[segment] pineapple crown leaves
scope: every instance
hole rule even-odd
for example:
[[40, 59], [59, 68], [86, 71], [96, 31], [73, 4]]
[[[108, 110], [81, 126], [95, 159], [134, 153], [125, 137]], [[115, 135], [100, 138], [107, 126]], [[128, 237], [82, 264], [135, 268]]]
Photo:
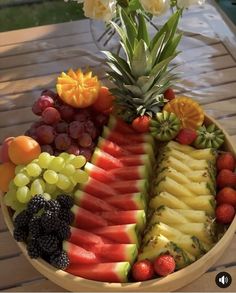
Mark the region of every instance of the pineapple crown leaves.
[[120, 42], [125, 54], [125, 59], [117, 54], [105, 51], [104, 53], [107, 58], [107, 65], [111, 68], [107, 73], [115, 86], [111, 91], [116, 97], [115, 103], [119, 106], [126, 107], [137, 116], [147, 114], [152, 116], [152, 113], [157, 113], [164, 104], [163, 93], [172, 83], [178, 76], [172, 72], [175, 67], [168, 69], [169, 63], [175, 58], [178, 53], [176, 49], [180, 41], [182, 35], [176, 32], [178, 23], [181, 13], [179, 10], [175, 12], [162, 28], [158, 31], [152, 40], [150, 40], [145, 17], [141, 10], [137, 10], [135, 17], [131, 12], [128, 16], [125, 9], [119, 8], [119, 16], [121, 23], [120, 27], [114, 22], [110, 22], [120, 37]]

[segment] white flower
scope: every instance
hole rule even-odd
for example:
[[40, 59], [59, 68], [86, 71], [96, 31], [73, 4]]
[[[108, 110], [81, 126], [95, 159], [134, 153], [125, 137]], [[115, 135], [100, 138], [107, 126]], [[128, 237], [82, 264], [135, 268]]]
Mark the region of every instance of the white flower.
[[85, 16], [93, 19], [107, 21], [111, 20], [115, 15], [116, 7], [116, 1], [114, 0], [84, 0], [84, 4], [83, 8]]
[[140, 2], [142, 6], [145, 11], [154, 15], [160, 15], [165, 13], [170, 7], [169, 0], [140, 0]]
[[183, 8], [187, 8], [192, 5], [203, 5], [205, 2], [205, 0], [177, 0], [177, 3], [178, 7]]

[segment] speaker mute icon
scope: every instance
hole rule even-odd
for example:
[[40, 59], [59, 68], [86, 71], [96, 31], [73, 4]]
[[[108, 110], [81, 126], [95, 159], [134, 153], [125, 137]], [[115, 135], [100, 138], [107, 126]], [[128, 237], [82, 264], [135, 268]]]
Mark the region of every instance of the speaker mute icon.
[[232, 278], [230, 274], [226, 272], [221, 272], [217, 274], [215, 278], [215, 281], [218, 287], [222, 288], [226, 288], [230, 286], [232, 282]]

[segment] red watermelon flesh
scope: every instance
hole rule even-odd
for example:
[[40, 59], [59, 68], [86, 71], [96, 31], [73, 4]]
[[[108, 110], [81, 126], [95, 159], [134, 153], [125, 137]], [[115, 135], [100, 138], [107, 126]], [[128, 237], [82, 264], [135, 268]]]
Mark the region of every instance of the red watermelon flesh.
[[117, 195], [117, 194], [116, 190], [115, 190], [108, 185], [92, 178], [90, 177], [88, 181], [84, 184], [81, 184], [80, 186], [80, 190], [81, 190], [96, 197], [98, 197], [102, 199], [106, 199], [105, 198]]
[[96, 148], [93, 154], [91, 161], [91, 163], [105, 170], [109, 170], [122, 167], [123, 165], [121, 161], [117, 158], [114, 157], [98, 148]]
[[152, 156], [154, 156], [153, 152], [153, 148], [151, 144], [149, 143], [147, 143], [143, 142], [145, 143], [133, 144], [132, 144], [124, 146], [124, 149], [129, 152], [133, 154], [148, 154]]
[[108, 123], [108, 128], [114, 131], [116, 131], [115, 130], [125, 134], [136, 134], [135, 130], [133, 129], [131, 125], [128, 124], [118, 117], [116, 117], [112, 115], [111, 114]]
[[110, 197], [106, 199], [107, 203], [116, 207], [122, 210], [141, 210], [146, 208], [146, 203], [145, 196], [141, 193], [132, 193], [130, 194], [123, 194], [118, 196]]
[[97, 235], [88, 231], [74, 227], [70, 227], [71, 235], [68, 241], [74, 244], [78, 245], [82, 247], [87, 247], [85, 246], [93, 245], [114, 243], [114, 242], [108, 239]]
[[100, 149], [109, 154], [113, 156], [114, 157], [118, 158], [122, 156], [126, 156], [132, 154], [124, 148], [120, 146], [114, 142], [108, 140], [101, 137], [99, 137], [98, 143], [97, 145]]
[[82, 277], [86, 279], [104, 282], [118, 282], [120, 283], [127, 282], [127, 277], [130, 270], [130, 266], [129, 262], [115, 262], [111, 263], [102, 263], [90, 265], [72, 264], [70, 264], [66, 270], [69, 273], [76, 276]]
[[100, 260], [92, 251], [88, 251], [85, 249], [79, 246], [74, 244], [67, 241], [64, 241], [63, 244], [63, 248], [67, 253], [70, 263], [87, 264], [92, 264], [99, 263], [100, 261]]
[[71, 210], [73, 213], [75, 218], [74, 221], [74, 225], [79, 228], [87, 230], [98, 227], [103, 227], [107, 226], [107, 221], [103, 219], [103, 218], [99, 216], [94, 214], [94, 213], [84, 209], [75, 205], [74, 205]]
[[104, 211], [113, 211], [117, 210], [116, 208], [105, 201], [101, 199], [84, 192], [80, 190], [77, 190], [74, 195], [74, 203], [79, 206], [85, 209], [93, 212]]
[[121, 163], [125, 166], [136, 166], [143, 165], [150, 166], [150, 160], [149, 155], [145, 154], [141, 154], [143, 155], [132, 155], [121, 157], [119, 159]]
[[103, 183], [108, 183], [116, 180], [115, 176], [107, 171], [99, 167], [88, 162], [87, 162], [84, 168], [86, 172], [87, 172], [90, 177]]
[[128, 167], [124, 167], [117, 169], [112, 170], [108, 173], [110, 173], [114, 176], [115, 176], [121, 180], [136, 180], [146, 178], [148, 177], [148, 168], [145, 166], [126, 166]]
[[148, 184], [146, 179], [139, 179], [141, 180], [136, 180], [118, 181], [110, 183], [110, 187], [114, 189], [119, 194], [123, 194], [141, 192], [147, 192], [147, 186]]

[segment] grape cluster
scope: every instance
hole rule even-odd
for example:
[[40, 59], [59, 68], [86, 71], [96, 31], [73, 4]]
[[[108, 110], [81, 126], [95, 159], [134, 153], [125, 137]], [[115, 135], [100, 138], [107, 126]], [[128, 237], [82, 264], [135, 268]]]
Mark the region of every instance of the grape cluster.
[[[62, 246], [63, 241], [69, 239], [71, 234], [70, 231], [70, 225], [73, 221], [73, 214], [70, 209], [73, 205], [73, 199], [69, 195], [61, 194], [57, 196], [57, 200], [47, 200], [41, 195], [37, 195], [30, 200], [25, 209], [16, 216], [14, 220], [14, 230], [13, 234], [16, 241], [25, 242], [27, 246], [28, 255], [32, 258], [37, 258], [42, 257], [54, 266], [60, 269], [65, 269], [69, 264], [69, 260], [65, 251], [63, 251]], [[65, 221], [64, 217], [65, 213], [71, 216]]]
[[[37, 194], [42, 194], [43, 199], [56, 199], [58, 194], [64, 192], [69, 194], [72, 193], [75, 187], [79, 183], [85, 183], [88, 179], [88, 175], [82, 168], [86, 162], [85, 157], [80, 155], [78, 156], [62, 152], [58, 157], [53, 156], [46, 152], [42, 152], [39, 157], [27, 165], [26, 166], [18, 165], [15, 170], [16, 175], [9, 186], [9, 190], [4, 197], [5, 204], [18, 212], [26, 208], [27, 203]], [[39, 204], [43, 206], [44, 202], [39, 200]], [[50, 200], [47, 204], [53, 203]]]
[[44, 90], [38, 100], [35, 101], [32, 108], [33, 113], [41, 117], [41, 119], [32, 124], [25, 134], [35, 139], [41, 146], [42, 151], [48, 152], [52, 155], [57, 155], [63, 152], [67, 152], [71, 154], [78, 155], [80, 154], [85, 156], [87, 160], [89, 160], [96, 144], [96, 141], [102, 130], [102, 128], [106, 123], [108, 118], [107, 115], [100, 113], [94, 113], [93, 108], [77, 109], [72, 107], [64, 103], [57, 94], [49, 90]]

